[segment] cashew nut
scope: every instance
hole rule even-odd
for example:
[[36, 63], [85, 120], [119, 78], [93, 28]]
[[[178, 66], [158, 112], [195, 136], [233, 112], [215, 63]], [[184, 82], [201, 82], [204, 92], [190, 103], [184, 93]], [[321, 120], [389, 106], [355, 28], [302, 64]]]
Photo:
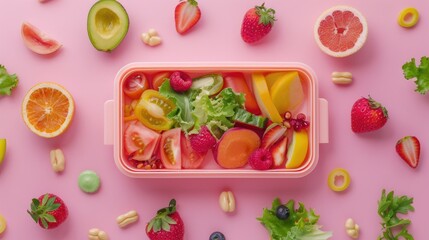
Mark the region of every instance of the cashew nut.
[[332, 81], [336, 84], [343, 84], [341, 85], [350, 84], [352, 81], [352, 74], [349, 72], [333, 72], [332, 75]]
[[96, 228], [94, 228], [89, 230], [88, 239], [91, 240], [108, 240], [109, 238], [106, 232], [103, 231]]
[[142, 33], [141, 38], [144, 43], [150, 46], [156, 46], [160, 44], [161, 42], [162, 41], [157, 32], [155, 29], [149, 29], [147, 33]]
[[119, 226], [119, 227], [123, 228], [137, 221], [139, 217], [137, 212], [135, 210], [131, 210], [133, 211], [130, 211], [117, 217], [116, 220], [116, 221]]
[[223, 191], [220, 195], [219, 199], [219, 203], [221, 208], [224, 212], [234, 212], [235, 210], [236, 203], [235, 202], [235, 198], [232, 192], [230, 191]]
[[345, 226], [347, 235], [354, 239], [357, 239], [359, 236], [359, 229], [360, 231], [359, 225], [355, 224], [354, 220], [350, 218], [348, 218], [345, 223]]
[[61, 149], [54, 149], [56, 150], [51, 150], [50, 154], [51, 164], [54, 171], [58, 173], [63, 171], [65, 167], [65, 160], [64, 155]]

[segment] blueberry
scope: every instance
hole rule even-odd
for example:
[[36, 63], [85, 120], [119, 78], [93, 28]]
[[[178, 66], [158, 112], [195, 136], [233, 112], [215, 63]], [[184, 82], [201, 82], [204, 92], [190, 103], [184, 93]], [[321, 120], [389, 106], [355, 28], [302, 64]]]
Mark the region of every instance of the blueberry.
[[225, 236], [220, 232], [213, 232], [210, 236], [209, 240], [225, 240]]
[[285, 206], [283, 205], [279, 205], [281, 206], [278, 206], [276, 210], [276, 214], [277, 218], [282, 219], [280, 220], [285, 220], [289, 218], [290, 213], [289, 209]]

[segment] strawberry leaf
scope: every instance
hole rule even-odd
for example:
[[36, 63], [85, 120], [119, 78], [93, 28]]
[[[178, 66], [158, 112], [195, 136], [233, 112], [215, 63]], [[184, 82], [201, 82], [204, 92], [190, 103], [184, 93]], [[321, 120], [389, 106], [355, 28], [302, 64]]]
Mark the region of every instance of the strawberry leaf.
[[162, 220], [160, 219], [155, 219], [153, 226], [153, 231], [156, 232], [160, 231], [162, 227]]
[[37, 224], [38, 221], [38, 216], [35, 214], [27, 210], [27, 212]]
[[46, 221], [51, 223], [56, 222], [56, 220], [54, 216], [50, 214], [46, 214], [44, 215], [43, 216], [43, 217]]
[[177, 224], [177, 222], [175, 220], [168, 216], [167, 215], [164, 219], [165, 222], [169, 224]]
[[48, 212], [56, 210], [62, 205], [58, 203], [54, 203], [56, 204], [53, 204], [49, 206], [47, 206], [45, 211]]
[[46, 206], [46, 204], [49, 199], [49, 195], [47, 194], [45, 194], [42, 200], [42, 206]]
[[162, 230], [167, 231], [169, 232], [170, 230], [170, 224], [169, 224], [165, 221], [161, 221], [162, 225]]
[[32, 201], [32, 205], [33, 205], [37, 208], [40, 204], [39, 200], [35, 198], [33, 198]]
[[53, 198], [49, 198], [46, 203], [45, 205], [44, 203], [44, 206], [48, 206], [48, 207], [53, 205], [53, 204], [56, 199], [56, 197], [51, 197]]
[[42, 224], [42, 225], [46, 230], [48, 228], [48, 224], [46, 220], [44, 218], [40, 218], [40, 220]]

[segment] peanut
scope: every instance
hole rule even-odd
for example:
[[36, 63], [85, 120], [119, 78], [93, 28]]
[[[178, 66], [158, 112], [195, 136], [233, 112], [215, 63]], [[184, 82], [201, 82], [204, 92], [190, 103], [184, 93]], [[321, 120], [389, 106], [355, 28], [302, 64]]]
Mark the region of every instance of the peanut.
[[137, 221], [139, 217], [137, 212], [135, 210], [131, 210], [133, 211], [130, 211], [117, 217], [116, 220], [116, 221], [120, 228], [123, 228]]
[[50, 155], [51, 165], [54, 171], [58, 173], [63, 171], [65, 167], [65, 160], [64, 155], [61, 149], [53, 149], [55, 150], [51, 150]]
[[352, 81], [352, 74], [349, 72], [333, 72], [332, 75], [332, 79], [333, 83], [338, 84], [343, 84], [341, 85], [350, 84]]
[[345, 223], [345, 226], [347, 235], [354, 239], [357, 239], [359, 236], [359, 229], [360, 231], [359, 225], [355, 224], [354, 220], [350, 218], [348, 218]]
[[88, 239], [91, 240], [108, 240], [109, 238], [106, 232], [103, 231], [96, 228], [94, 228], [89, 230]]
[[223, 191], [220, 195], [219, 199], [219, 203], [221, 208], [224, 212], [234, 212], [236, 207], [235, 198], [232, 192], [230, 191]]
[[154, 29], [149, 29], [147, 33], [142, 33], [141, 38], [144, 43], [150, 46], [156, 46], [160, 44], [162, 40], [161, 39], [158, 34], [158, 32]]

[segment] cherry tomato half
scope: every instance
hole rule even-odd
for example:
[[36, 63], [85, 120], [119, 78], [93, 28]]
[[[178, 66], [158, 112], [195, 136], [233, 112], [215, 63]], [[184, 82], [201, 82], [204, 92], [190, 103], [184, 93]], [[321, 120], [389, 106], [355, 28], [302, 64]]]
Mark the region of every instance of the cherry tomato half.
[[151, 159], [151, 158], [158, 146], [159, 140], [161, 139], [161, 135], [155, 131], [151, 130], [146, 127], [141, 123], [137, 121], [132, 121], [127, 124], [125, 129], [124, 136], [124, 145], [127, 155], [128, 153], [128, 158], [140, 161], [145, 161]]
[[193, 150], [191, 146], [189, 138], [182, 132], [181, 135], [181, 152], [182, 162], [181, 164], [183, 169], [195, 169], [200, 168], [205, 158], [206, 154], [199, 153]]
[[181, 129], [179, 128], [175, 128], [170, 130], [169, 130], [162, 133], [161, 141], [160, 146], [161, 160], [165, 168], [170, 169], [181, 169]]
[[141, 95], [145, 90], [149, 88], [149, 84], [147, 80], [145, 75], [141, 72], [136, 72], [132, 73], [125, 79], [123, 87], [123, 90], [125, 94], [126, 95], [132, 99], [139, 99]]
[[135, 106], [134, 114], [140, 122], [141, 122], [147, 127], [151, 129], [159, 131], [166, 130], [170, 129], [173, 123], [173, 121], [167, 118], [167, 114], [171, 112], [176, 107], [174, 103], [167, 98], [163, 96], [157, 91], [151, 89], [144, 91], [136, 107]]
[[160, 73], [156, 73], [151, 80], [151, 84], [152, 88], [153, 89], [158, 91], [160, 86], [164, 83], [165, 80], [169, 79], [169, 78], [171, 74], [170, 72], [158, 72]]

